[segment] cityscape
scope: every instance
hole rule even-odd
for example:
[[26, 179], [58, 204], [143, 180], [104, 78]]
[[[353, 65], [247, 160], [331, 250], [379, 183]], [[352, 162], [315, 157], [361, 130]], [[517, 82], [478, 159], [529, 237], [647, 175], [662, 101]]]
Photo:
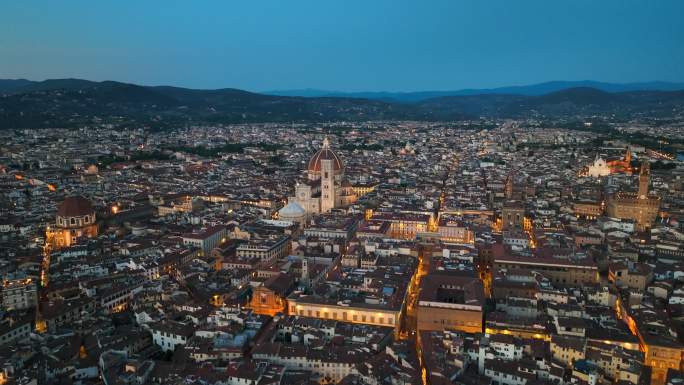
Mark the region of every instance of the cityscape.
[[[276, 82], [265, 91], [134, 81], [114, 81], [103, 76], [44, 78], [33, 65], [18, 73], [12, 63], [22, 52], [10, 47], [8, 68], [0, 72], [0, 128], [0, 385], [680, 385], [684, 383], [684, 83], [626, 78], [614, 81], [505, 81], [500, 88], [465, 88], [446, 83], [440, 91], [359, 91], [341, 78], [337, 90], [303, 89]], [[88, 36], [70, 37], [87, 45]]]

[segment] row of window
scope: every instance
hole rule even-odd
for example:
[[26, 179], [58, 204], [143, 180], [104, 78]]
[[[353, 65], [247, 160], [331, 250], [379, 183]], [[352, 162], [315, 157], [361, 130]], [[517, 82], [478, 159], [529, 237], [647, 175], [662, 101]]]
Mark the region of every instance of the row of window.
[[165, 342], [162, 340], [160, 344], [161, 347], [163, 348], [165, 346], [169, 348], [174, 348], [175, 344], [173, 344], [170, 342]]
[[[71, 217], [68, 221], [62, 217], [58, 217], [56, 222], [60, 225], [68, 225], [66, 224], [72, 225], [76, 225], [77, 221], [75, 217]], [[90, 223], [90, 216], [87, 216], [83, 217], [82, 222], [86, 224]]]
[[124, 300], [124, 301], [128, 299], [128, 295], [130, 292], [130, 290], [125, 290], [125, 291], [112, 295], [106, 297], [102, 299], [102, 303], [106, 303], [118, 298], [117, 303], [119, 303], [119, 301]]
[[434, 319], [432, 323], [438, 324], [438, 323], [450, 325], [463, 326], [469, 326], [478, 327], [482, 326], [480, 324], [476, 322], [457, 320], [444, 319], [438, 320]]
[[[314, 317], [314, 313], [316, 318], [323, 318], [337, 320], [359, 322], [359, 321], [363, 323], [370, 322], [371, 324], [394, 325], [394, 317], [377, 317], [377, 319], [374, 315], [368, 316], [364, 314], [352, 314], [350, 319], [347, 312], [342, 312], [342, 318], [339, 320], [337, 311], [332, 313], [326, 312], [307, 310], [306, 312], [306, 316], [310, 317]], [[304, 310], [300, 309], [298, 313], [295, 312], [293, 307], [292, 313], [295, 313], [301, 316], [305, 316]]]
[[16, 338], [19, 338], [28, 336], [30, 330], [28, 326], [23, 326], [23, 327], [9, 331], [8, 333], [3, 334], [0, 338], [2, 342], [13, 340]]
[[164, 337], [172, 338], [176, 339], [180, 339], [181, 341], [185, 341], [187, 337], [183, 336], [178, 336], [171, 333], [159, 331], [158, 333], [161, 337], [162, 344], [165, 341]]

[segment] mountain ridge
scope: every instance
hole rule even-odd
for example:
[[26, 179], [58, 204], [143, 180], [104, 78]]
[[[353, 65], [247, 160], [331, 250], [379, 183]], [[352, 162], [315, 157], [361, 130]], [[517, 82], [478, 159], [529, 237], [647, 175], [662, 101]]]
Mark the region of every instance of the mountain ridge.
[[26, 128], [73, 127], [106, 123], [121, 125], [135, 124], [163, 129], [193, 124], [225, 124], [271, 122], [320, 122], [343, 121], [397, 120], [453, 121], [467, 119], [545, 117], [550, 119], [600, 115], [624, 118], [639, 116], [667, 117], [682, 113], [684, 106], [684, 91], [659, 91], [647, 90], [612, 92], [589, 87], [575, 87], [537, 95], [508, 94], [500, 93], [438, 96], [411, 102], [350, 97], [329, 96], [313, 97], [269, 95], [231, 88], [203, 90], [169, 86], [147, 86], [111, 81], [96, 82], [80, 79], [51, 79], [41, 82], [29, 82], [18, 80], [0, 83], [13, 88], [0, 91], [0, 128]]
[[623, 83], [614, 83], [586, 80], [580, 81], [551, 81], [527, 85], [509, 86], [490, 88], [470, 88], [454, 90], [434, 90], [399, 92], [377, 91], [370, 91], [350, 92], [325, 90], [309, 88], [289, 90], [266, 91], [265, 94], [284, 96], [300, 96], [309, 97], [332, 96], [355, 97], [392, 101], [407, 102], [415, 102], [436, 97], [449, 96], [467, 96], [489, 94], [511, 94], [531, 96], [537, 96], [565, 89], [583, 87], [589, 87], [608, 92], [651, 91], [669, 91], [684, 90], [684, 83], [658, 81]]
[[[537, 96], [570, 88], [588, 87], [612, 93], [634, 91], [673, 91], [684, 90], [684, 82], [651, 81], [639, 82], [615, 83], [590, 80], [570, 81], [557, 80], [525, 85], [518, 85], [489, 88], [468, 88], [453, 90], [390, 91], [340, 91], [309, 88], [282, 90], [272, 90], [259, 92], [230, 88], [209, 89], [162, 85], [140, 85], [141, 87], [160, 88], [172, 88], [199, 91], [214, 91], [233, 90], [257, 94], [277, 96], [313, 97], [339, 97], [402, 101], [418, 101], [434, 97], [449, 96], [466, 96], [488, 94], [511, 94], [531, 96]], [[134, 83], [111, 81], [95, 81], [76, 78], [67, 78], [47, 79], [40, 81], [35, 81], [23, 79], [0, 79], [0, 93], [10, 94], [59, 88], [71, 89], [111, 82], [123, 84], [134, 84]]]

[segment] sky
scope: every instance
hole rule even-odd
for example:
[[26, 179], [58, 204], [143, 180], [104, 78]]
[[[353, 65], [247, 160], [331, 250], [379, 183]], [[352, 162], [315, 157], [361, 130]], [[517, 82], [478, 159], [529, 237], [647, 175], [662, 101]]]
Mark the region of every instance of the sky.
[[75, 1], [3, 0], [0, 4], [0, 78], [25, 78], [33, 80], [72, 77], [94, 80], [113, 80], [150, 85], [171, 85], [198, 88], [238, 88], [256, 91], [312, 88], [341, 91], [397, 91], [448, 90], [532, 84], [552, 80], [594, 80], [611, 82], [684, 81], [684, 0], [469, 0], [301, 0], [193, 1], [153, 0]]

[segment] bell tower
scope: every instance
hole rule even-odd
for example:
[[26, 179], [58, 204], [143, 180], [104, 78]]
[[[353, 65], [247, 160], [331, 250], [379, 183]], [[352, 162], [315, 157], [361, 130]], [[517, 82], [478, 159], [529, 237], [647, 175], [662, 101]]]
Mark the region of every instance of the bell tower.
[[324, 213], [328, 212], [335, 207], [335, 174], [333, 168], [333, 160], [325, 159], [321, 161], [321, 212]]
[[640, 173], [639, 178], [639, 182], [638, 199], [645, 199], [648, 195], [650, 176], [650, 166], [648, 162], [644, 161], [641, 165]]
[[[332, 150], [327, 136], [323, 141], [322, 146], [312, 157], [308, 164], [308, 181], [307, 186], [310, 186], [311, 193], [309, 201], [311, 202], [311, 208], [306, 208], [307, 212], [325, 213], [336, 207], [341, 206], [338, 202], [343, 195], [341, 191], [340, 187], [344, 174], [344, 167], [342, 162], [338, 155]], [[301, 196], [297, 199], [303, 200]]]
[[624, 159], [624, 161], [627, 165], [628, 168], [632, 160], [632, 152], [630, 147], [628, 146], [627, 146], [625, 151], [626, 151]]

